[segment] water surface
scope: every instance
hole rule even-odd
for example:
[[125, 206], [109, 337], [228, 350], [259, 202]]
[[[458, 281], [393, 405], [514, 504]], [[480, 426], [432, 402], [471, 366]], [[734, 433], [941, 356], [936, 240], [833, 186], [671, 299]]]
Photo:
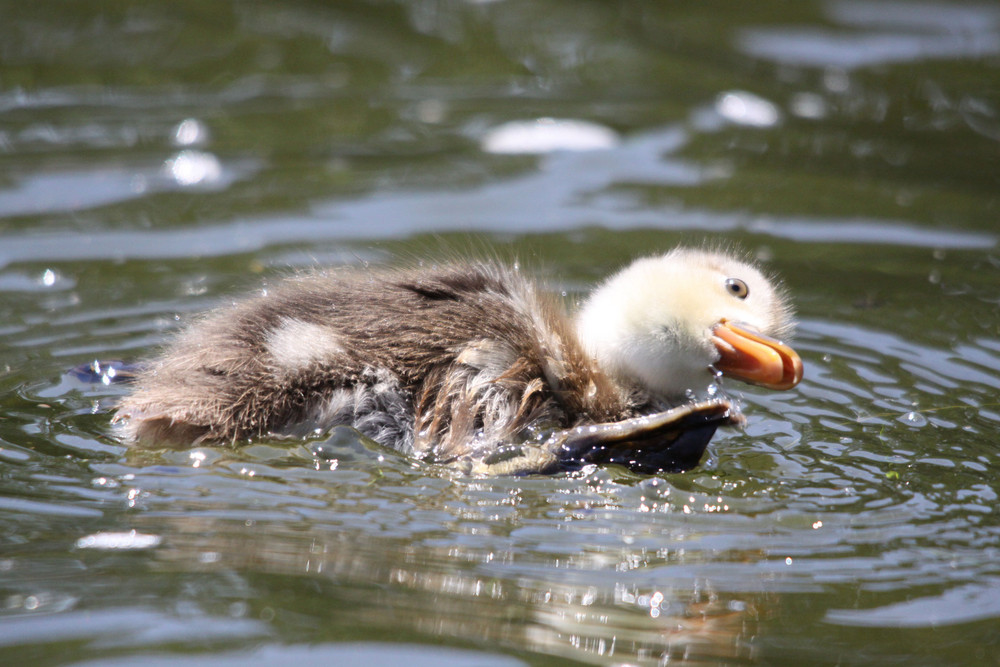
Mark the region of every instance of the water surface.
[[[1000, 644], [1000, 528], [997, 481], [1000, 377], [1000, 254], [998, 250], [1000, 13], [994, 5], [957, 2], [763, 2], [739, 10], [701, 3], [417, 2], [1, 4], [0, 46], [0, 654], [10, 664], [350, 664], [503, 665], [716, 663], [721, 664], [994, 664]], [[796, 301], [806, 378], [797, 389], [776, 394], [727, 383], [750, 419], [745, 432], [720, 431], [701, 467], [684, 474], [642, 477], [611, 466], [555, 477], [473, 479], [368, 445], [346, 428], [300, 444], [261, 442], [235, 449], [136, 451], [121, 445], [109, 423], [109, 411], [125, 387], [83, 382], [67, 370], [95, 359], [138, 359], [151, 354], [192, 315], [313, 265], [390, 263], [484, 248], [514, 258], [570, 301], [633, 256], [706, 240], [739, 245], [783, 278]]]

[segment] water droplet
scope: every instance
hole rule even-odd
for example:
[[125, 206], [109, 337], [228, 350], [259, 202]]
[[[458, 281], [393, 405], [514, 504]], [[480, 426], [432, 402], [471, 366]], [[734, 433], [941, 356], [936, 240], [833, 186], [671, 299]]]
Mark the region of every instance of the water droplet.
[[720, 94], [715, 103], [715, 111], [722, 117], [733, 124], [754, 127], [772, 127], [780, 121], [781, 115], [777, 107], [768, 100], [745, 91], [731, 91]]
[[154, 548], [161, 543], [162, 538], [157, 535], [140, 533], [134, 530], [124, 532], [98, 532], [78, 539], [75, 545], [78, 549], [114, 550], [118, 551], [139, 550]]
[[566, 119], [541, 118], [534, 120], [509, 122], [492, 129], [482, 138], [481, 147], [485, 152], [499, 154], [541, 154], [559, 151], [584, 151], [608, 149], [617, 146], [620, 140], [616, 132], [607, 127], [586, 121]]
[[928, 423], [926, 418], [921, 413], [913, 411], [910, 411], [901, 416], [898, 420], [903, 423], [917, 428], [925, 426]]
[[209, 132], [206, 126], [200, 121], [193, 118], [189, 118], [184, 120], [175, 127], [172, 138], [172, 143], [177, 146], [189, 146], [202, 144], [208, 141], [209, 137]]
[[219, 181], [222, 175], [222, 169], [221, 164], [217, 157], [210, 153], [188, 149], [180, 152], [166, 161], [164, 165], [164, 171], [180, 186], [187, 187], [213, 183]]

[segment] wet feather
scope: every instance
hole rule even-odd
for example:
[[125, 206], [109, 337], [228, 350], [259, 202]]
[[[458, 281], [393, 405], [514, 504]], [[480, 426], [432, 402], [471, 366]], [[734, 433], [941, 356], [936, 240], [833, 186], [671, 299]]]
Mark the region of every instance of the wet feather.
[[[195, 322], [137, 375], [135, 390], [121, 402], [117, 415], [129, 439], [160, 444], [229, 443], [265, 436], [302, 435], [347, 423], [376, 441], [421, 458], [445, 462], [487, 456], [505, 444], [529, 441], [545, 429], [567, 431], [583, 425], [620, 422], [663, 410], [684, 400], [684, 385], [645, 381], [671, 339], [703, 336], [691, 347], [699, 357], [683, 361], [702, 373], [695, 382], [711, 383], [711, 320], [687, 322], [673, 331], [678, 315], [656, 311], [669, 301], [661, 295], [679, 286], [656, 283], [657, 270], [668, 276], [684, 275], [654, 259], [640, 260], [598, 289], [576, 320], [568, 314], [562, 302], [524, 277], [517, 268], [494, 261], [466, 262], [430, 268], [317, 272], [288, 279], [263, 295], [219, 309]], [[716, 283], [729, 271], [750, 271], [756, 288], [768, 301], [758, 326], [766, 333], [784, 331], [791, 319], [784, 298], [755, 270], [726, 255], [686, 251]], [[595, 308], [631, 308], [624, 313], [595, 313]], [[727, 423], [719, 408], [710, 408], [718, 423]], [[633, 373], [630, 354], [643, 365]], [[661, 317], [648, 327], [645, 317]]]

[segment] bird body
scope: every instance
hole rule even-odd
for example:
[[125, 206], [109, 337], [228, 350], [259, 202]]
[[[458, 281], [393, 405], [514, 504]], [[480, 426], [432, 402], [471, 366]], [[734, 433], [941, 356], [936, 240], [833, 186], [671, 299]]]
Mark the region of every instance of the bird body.
[[[707, 312], [697, 296], [665, 295], [678, 289], [677, 255], [658, 276], [655, 263], [671, 256], [640, 260], [597, 290], [574, 321], [561, 301], [540, 288], [514, 268], [495, 261], [466, 262], [414, 269], [349, 269], [313, 273], [288, 279], [266, 293], [215, 311], [194, 323], [137, 376], [135, 390], [120, 403], [118, 415], [130, 440], [157, 443], [233, 442], [255, 437], [303, 435], [346, 423], [378, 442], [423, 459], [464, 464], [468, 470], [548, 471], [586, 460], [631, 462], [628, 443], [642, 442], [661, 468], [691, 467], [689, 451], [683, 466], [672, 466], [668, 457], [652, 455], [657, 438], [697, 452], [695, 464], [717, 425], [741, 420], [725, 401], [704, 402], [657, 421], [647, 419], [688, 401], [685, 391], [702, 389], [714, 380], [708, 365], [721, 359], [717, 326], [728, 319], [768, 332], [785, 332], [789, 311], [781, 297], [755, 269], [737, 280], [751, 282], [775, 316], [755, 321], [726, 285], [731, 270], [752, 268], [722, 254], [673, 251], [702, 265], [708, 257], [728, 261], [702, 275], [724, 301], [736, 301], [722, 316]], [[512, 451], [526, 460], [492, 469], [474, 465]], [[678, 304], [697, 311], [695, 318], [676, 316]]]

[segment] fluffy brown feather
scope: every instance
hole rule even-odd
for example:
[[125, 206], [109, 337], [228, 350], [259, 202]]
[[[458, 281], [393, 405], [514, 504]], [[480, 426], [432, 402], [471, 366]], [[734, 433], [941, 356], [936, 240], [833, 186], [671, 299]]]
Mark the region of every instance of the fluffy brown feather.
[[375, 440], [420, 456], [446, 460], [530, 435], [524, 430], [542, 424], [554, 428], [569, 428], [584, 423], [616, 421], [637, 415], [653, 399], [609, 379], [582, 350], [562, 303], [537, 289], [516, 270], [491, 261], [419, 270], [350, 270], [315, 274], [289, 279], [263, 296], [215, 311], [191, 326], [137, 379], [135, 391], [123, 400], [117, 413], [131, 437], [145, 441], [185, 443], [210, 441], [223, 442], [350, 423]]

